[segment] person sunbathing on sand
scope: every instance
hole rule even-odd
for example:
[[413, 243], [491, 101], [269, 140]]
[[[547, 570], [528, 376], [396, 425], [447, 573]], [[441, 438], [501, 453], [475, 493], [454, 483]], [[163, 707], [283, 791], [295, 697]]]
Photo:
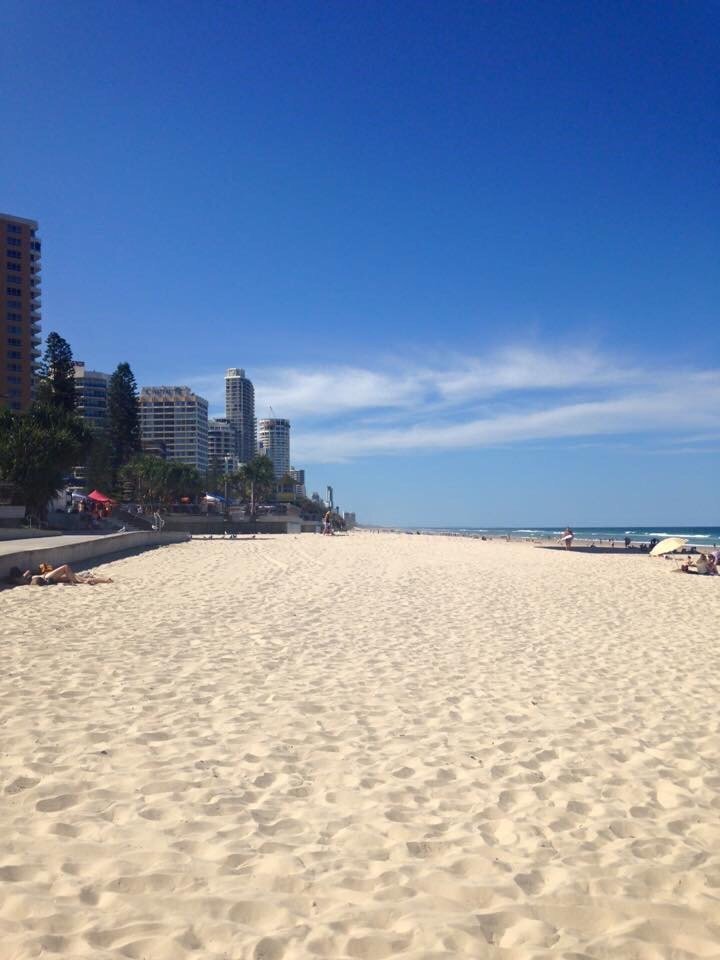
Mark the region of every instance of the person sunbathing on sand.
[[716, 566], [710, 557], [701, 552], [695, 561], [689, 560], [681, 565], [680, 570], [686, 573], [693, 573], [703, 575], [712, 575], [717, 573]]
[[91, 585], [113, 582], [111, 578], [102, 578], [90, 573], [76, 574], [68, 563], [53, 569], [50, 564], [40, 564], [39, 573], [34, 576], [29, 569], [22, 573], [18, 567], [12, 568], [8, 578], [11, 584], [17, 585], [28, 584], [39, 586], [61, 583], [76, 585], [80, 584]]

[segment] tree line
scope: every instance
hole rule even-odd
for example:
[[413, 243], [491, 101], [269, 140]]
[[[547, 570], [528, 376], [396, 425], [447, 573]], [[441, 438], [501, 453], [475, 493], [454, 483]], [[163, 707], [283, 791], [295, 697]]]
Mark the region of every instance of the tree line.
[[[206, 476], [190, 465], [166, 460], [142, 452], [137, 383], [128, 362], [120, 363], [110, 378], [107, 395], [107, 413], [103, 424], [90, 426], [78, 410], [73, 355], [69, 343], [55, 331], [48, 334], [39, 369], [35, 400], [26, 412], [18, 413], [6, 408], [0, 409], [0, 495], [24, 506], [33, 520], [45, 520], [48, 503], [56, 496], [75, 466], [83, 465], [87, 489], [97, 489], [118, 499], [138, 502], [146, 506], [167, 506], [183, 497], [196, 498], [205, 490], [227, 493], [249, 504], [251, 516], [275, 494], [277, 484], [270, 458], [259, 455], [226, 476], [222, 462], [211, 463]], [[305, 516], [320, 518], [326, 508], [319, 502], [290, 495], [289, 500], [297, 505]], [[292, 476], [280, 478], [280, 490], [295, 485]]]
[[141, 449], [138, 393], [135, 378], [128, 363], [119, 363], [108, 384], [107, 419], [103, 427], [89, 427], [78, 412], [73, 356], [69, 343], [57, 333], [51, 331], [46, 340], [45, 350], [39, 366], [35, 399], [26, 412], [18, 413], [6, 408], [0, 409], [0, 483], [12, 503], [25, 505], [29, 516], [34, 519], [44, 519], [49, 502], [64, 485], [66, 477], [76, 465], [85, 464], [87, 483], [106, 492], [117, 493], [122, 469]]
[[266, 501], [274, 493], [275, 483], [272, 463], [267, 456], [258, 455], [235, 471], [225, 473], [220, 462], [211, 463], [205, 478], [193, 467], [183, 463], [168, 461], [146, 454], [134, 455], [121, 469], [119, 475], [128, 499], [135, 501], [144, 506], [162, 507], [168, 506], [184, 497], [194, 498], [205, 490], [217, 492], [226, 491], [229, 497], [239, 497], [250, 504], [250, 510], [253, 515], [258, 505]]
[[[18, 413], [6, 408], [0, 409], [0, 494], [12, 503], [24, 505], [31, 520], [46, 519], [47, 507], [76, 466], [83, 465], [85, 485], [90, 489], [98, 489], [118, 499], [130, 500], [153, 506], [167, 506], [182, 497], [195, 498], [201, 494], [205, 485], [223, 486], [225, 478], [215, 463], [205, 478], [191, 465], [166, 460], [142, 452], [137, 385], [129, 363], [118, 364], [108, 383], [106, 416], [102, 425], [89, 425], [78, 409], [73, 354], [69, 343], [55, 331], [47, 336], [43, 357], [39, 365], [35, 399], [26, 412]], [[274, 490], [275, 480], [271, 461], [266, 457], [258, 456], [227, 477], [229, 494], [246, 498], [255, 514], [256, 506], [269, 498]]]

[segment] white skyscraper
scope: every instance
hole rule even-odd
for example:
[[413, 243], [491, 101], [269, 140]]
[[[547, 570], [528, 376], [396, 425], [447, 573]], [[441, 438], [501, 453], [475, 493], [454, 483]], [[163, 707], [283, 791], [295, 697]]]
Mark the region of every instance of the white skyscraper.
[[290, 422], [286, 419], [271, 418], [258, 420], [258, 446], [259, 452], [269, 457], [273, 465], [276, 480], [280, 480], [289, 472], [290, 464]]

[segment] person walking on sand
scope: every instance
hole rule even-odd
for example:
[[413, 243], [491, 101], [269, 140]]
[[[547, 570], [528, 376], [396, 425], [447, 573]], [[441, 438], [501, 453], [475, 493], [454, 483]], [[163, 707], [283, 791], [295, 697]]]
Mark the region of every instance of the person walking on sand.
[[563, 543], [566, 550], [571, 550], [574, 537], [574, 533], [572, 529], [568, 526], [564, 531], [559, 541]]

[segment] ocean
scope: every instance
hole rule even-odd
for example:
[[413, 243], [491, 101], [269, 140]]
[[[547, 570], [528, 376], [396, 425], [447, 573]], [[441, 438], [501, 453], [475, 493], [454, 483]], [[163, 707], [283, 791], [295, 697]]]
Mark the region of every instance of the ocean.
[[[599, 543], [613, 540], [622, 544], [627, 536], [634, 543], [647, 542], [653, 538], [660, 540], [666, 537], [685, 537], [689, 543], [699, 546], [715, 546], [720, 544], [720, 526], [671, 526], [658, 524], [649, 526], [627, 526], [611, 527], [597, 526], [572, 528], [577, 540], [591, 540]], [[515, 527], [424, 527], [405, 528], [431, 533], [442, 533], [474, 537], [483, 536], [496, 538], [509, 536], [514, 539], [545, 540], [558, 538], [565, 529], [560, 526], [527, 528]]]

